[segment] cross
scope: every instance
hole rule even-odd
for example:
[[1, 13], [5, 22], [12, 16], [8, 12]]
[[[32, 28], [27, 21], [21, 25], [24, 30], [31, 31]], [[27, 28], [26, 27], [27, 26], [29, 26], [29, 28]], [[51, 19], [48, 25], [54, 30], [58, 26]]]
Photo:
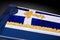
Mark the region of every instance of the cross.
[[40, 18], [44, 18], [44, 16], [40, 14], [39, 15], [34, 13], [32, 12], [34, 11], [27, 11], [29, 12], [25, 12], [24, 14], [26, 18], [25, 17], [24, 24], [30, 24], [31, 25], [32, 16], [34, 16]]
[[31, 11], [27, 12], [24, 13], [24, 14], [27, 18], [31, 18], [31, 17], [33, 14], [33, 12]]
[[31, 16], [35, 16], [40, 18], [44, 18], [44, 16], [40, 14], [41, 15], [33, 14], [33, 11], [28, 11], [30, 12], [26, 12], [24, 13], [27, 18], [31, 18]]

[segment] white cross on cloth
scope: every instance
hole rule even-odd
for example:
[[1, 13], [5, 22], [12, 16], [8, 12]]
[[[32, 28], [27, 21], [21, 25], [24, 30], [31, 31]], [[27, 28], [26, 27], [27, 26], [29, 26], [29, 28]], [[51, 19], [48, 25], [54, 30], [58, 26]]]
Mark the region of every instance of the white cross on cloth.
[[[23, 14], [28, 11], [24, 11], [19, 9], [18, 8], [18, 12], [14, 15], [19, 16], [23, 16], [25, 17], [24, 22], [24, 24], [30, 24], [31, 26], [31, 22], [32, 18], [40, 19], [43, 20], [55, 22], [60, 23], [60, 18], [58, 17], [48, 15], [42, 14], [43, 15], [46, 17], [42, 19], [35, 16], [31, 16], [31, 18], [27, 18], [26, 15]], [[40, 15], [38, 13], [34, 13], [37, 11], [35, 10], [29, 10], [29, 11], [33, 11], [33, 14], [36, 14]], [[43, 11], [43, 13], [44, 13], [44, 12]]]
[[[34, 16], [32, 16], [29, 18], [28, 18], [24, 15], [25, 11], [26, 13], [27, 11], [19, 10], [18, 8], [18, 13], [17, 13], [14, 15], [20, 16], [24, 16], [25, 17], [24, 22], [24, 24], [28, 24], [31, 25], [31, 22], [32, 18], [38, 18]], [[35, 12], [35, 10], [29, 10], [29, 11], [33, 11], [34, 14]], [[28, 14], [28, 16], [29, 16], [29, 15]]]

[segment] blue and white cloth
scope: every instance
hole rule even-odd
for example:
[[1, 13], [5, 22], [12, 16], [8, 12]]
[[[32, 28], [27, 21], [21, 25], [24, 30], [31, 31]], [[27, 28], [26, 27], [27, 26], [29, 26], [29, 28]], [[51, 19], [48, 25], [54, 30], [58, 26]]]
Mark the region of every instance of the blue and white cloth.
[[[43, 26], [48, 28], [57, 29], [55, 30], [60, 30], [60, 15], [50, 13], [42, 11], [31, 9], [26, 8], [17, 6], [16, 9], [18, 10], [17, 13], [16, 13], [12, 15], [10, 15], [9, 19], [6, 21], [9, 22], [20, 23], [24, 25], [25, 24], [39, 26]], [[48, 40], [46, 39], [51, 40], [55, 39], [53, 40], [57, 39], [56, 40], [60, 39], [60, 31], [59, 33], [57, 32], [48, 31], [44, 30], [40, 30], [31, 28], [23, 27], [13, 25], [9, 25], [7, 24], [6, 23], [5, 28], [1, 35], [0, 36], [3, 37], [13, 39], [19, 39], [23, 40], [21, 39], [26, 40]], [[28, 17], [23, 13], [28, 12], [31, 11], [34, 13], [32, 14], [37, 14], [34, 16], [32, 15], [30, 18], [26, 18]], [[44, 17], [44, 18], [37, 17], [37, 15], [41, 15], [45, 16]], [[29, 17], [29, 14], [28, 15]]]

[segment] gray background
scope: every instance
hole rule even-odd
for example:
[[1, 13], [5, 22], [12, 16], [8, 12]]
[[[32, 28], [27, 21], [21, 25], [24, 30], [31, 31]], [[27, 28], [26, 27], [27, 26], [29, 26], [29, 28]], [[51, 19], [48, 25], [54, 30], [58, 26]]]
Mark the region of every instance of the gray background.
[[[59, 14], [60, 12], [59, 10], [60, 7], [58, 7], [58, 4], [56, 4], [55, 2], [50, 2], [50, 1], [47, 1], [46, 3], [44, 3], [45, 1], [39, 1], [38, 0], [34, 2], [34, 1], [21, 1], [21, 0], [20, 1], [17, 1], [16, 0], [15, 1], [13, 0], [12, 2], [11, 0], [5, 1], [5, 0], [0, 1], [0, 14], [3, 13], [4, 10], [9, 4], [15, 4], [21, 6], [21, 7], [32, 8], [32, 9], [37, 9], [37, 10], [46, 11], [46, 12], [50, 12], [55, 14]], [[57, 6], [57, 7], [56, 6]]]

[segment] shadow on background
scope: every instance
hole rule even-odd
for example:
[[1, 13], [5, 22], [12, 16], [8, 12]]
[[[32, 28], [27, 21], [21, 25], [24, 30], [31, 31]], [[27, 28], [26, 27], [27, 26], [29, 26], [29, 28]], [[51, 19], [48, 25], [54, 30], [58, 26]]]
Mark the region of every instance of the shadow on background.
[[59, 8], [59, 6], [57, 2], [55, 1], [46, 1], [48, 0], [42, 1], [37, 0], [35, 1], [28, 1], [30, 0], [26, 1], [27, 0], [23, 1], [19, 0], [21, 1], [16, 0], [18, 1], [14, 0], [16, 1], [12, 0], [14, 1], [10, 0], [6, 1], [7, 0], [3, 0], [1, 1], [0, 2], [0, 14], [3, 13], [4, 9], [10, 4], [15, 4], [20, 6], [23, 7], [35, 9], [48, 12], [58, 14], [60, 13]]

